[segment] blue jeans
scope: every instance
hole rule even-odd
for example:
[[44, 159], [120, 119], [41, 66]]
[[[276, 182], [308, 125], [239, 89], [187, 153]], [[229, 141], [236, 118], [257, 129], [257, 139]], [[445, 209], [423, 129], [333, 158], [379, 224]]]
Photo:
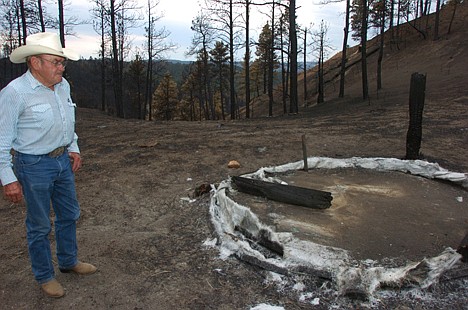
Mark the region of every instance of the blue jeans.
[[64, 152], [61, 156], [53, 158], [46, 155], [29, 155], [17, 152], [14, 156], [14, 167], [18, 180], [22, 186], [27, 208], [26, 224], [28, 247], [33, 273], [39, 284], [46, 283], [55, 277], [54, 268], [52, 261], [51, 247], [49, 239], [49, 234], [51, 230], [51, 222], [49, 217], [51, 204], [55, 213], [55, 230], [56, 252], [59, 269], [70, 269], [78, 263], [77, 256], [76, 223], [80, 214], [80, 210], [75, 188], [75, 181], [68, 152]]

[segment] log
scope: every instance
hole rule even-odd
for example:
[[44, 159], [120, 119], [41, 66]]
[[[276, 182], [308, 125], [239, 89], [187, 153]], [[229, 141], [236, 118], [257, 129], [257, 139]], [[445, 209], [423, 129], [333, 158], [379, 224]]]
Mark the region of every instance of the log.
[[467, 233], [462, 241], [459, 246], [457, 250], [458, 253], [462, 255], [462, 261], [466, 263], [467, 261], [468, 263], [468, 233]]
[[233, 176], [231, 179], [238, 191], [253, 195], [270, 199], [276, 201], [301, 206], [317, 209], [326, 209], [331, 206], [332, 196], [330, 192], [328, 192], [312, 189], [294, 186], [268, 182], [241, 177]]

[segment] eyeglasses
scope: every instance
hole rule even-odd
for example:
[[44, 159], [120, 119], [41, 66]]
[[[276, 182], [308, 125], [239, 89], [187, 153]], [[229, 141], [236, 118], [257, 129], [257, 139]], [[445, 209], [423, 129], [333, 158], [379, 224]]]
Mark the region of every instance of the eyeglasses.
[[59, 61], [55, 61], [57, 60], [52, 61], [42, 57], [38, 57], [42, 60], [44, 60], [52, 64], [56, 67], [63, 66], [61, 67], [65, 68], [68, 62], [66, 61], [68, 60]]

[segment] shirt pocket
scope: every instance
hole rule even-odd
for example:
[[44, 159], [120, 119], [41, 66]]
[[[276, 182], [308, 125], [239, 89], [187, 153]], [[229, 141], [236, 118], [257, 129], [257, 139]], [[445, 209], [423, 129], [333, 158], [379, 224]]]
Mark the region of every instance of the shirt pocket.
[[72, 100], [70, 97], [67, 101], [67, 117], [73, 122], [71, 123], [75, 123], [75, 110], [77, 106]]
[[48, 129], [53, 125], [54, 117], [52, 109], [49, 103], [38, 103], [36, 104], [31, 106], [30, 109], [33, 120], [36, 122], [37, 126], [43, 129]]

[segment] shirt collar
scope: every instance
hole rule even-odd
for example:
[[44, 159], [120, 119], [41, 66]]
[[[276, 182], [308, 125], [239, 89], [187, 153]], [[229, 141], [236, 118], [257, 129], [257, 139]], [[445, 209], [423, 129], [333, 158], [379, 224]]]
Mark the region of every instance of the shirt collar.
[[[42, 86], [45, 87], [45, 86], [36, 79], [32, 74], [29, 69], [28, 69], [26, 73], [26, 77], [30, 84], [32, 89], [35, 89]], [[63, 78], [62, 81], [54, 85], [55, 86], [61, 86], [63, 82]]]

